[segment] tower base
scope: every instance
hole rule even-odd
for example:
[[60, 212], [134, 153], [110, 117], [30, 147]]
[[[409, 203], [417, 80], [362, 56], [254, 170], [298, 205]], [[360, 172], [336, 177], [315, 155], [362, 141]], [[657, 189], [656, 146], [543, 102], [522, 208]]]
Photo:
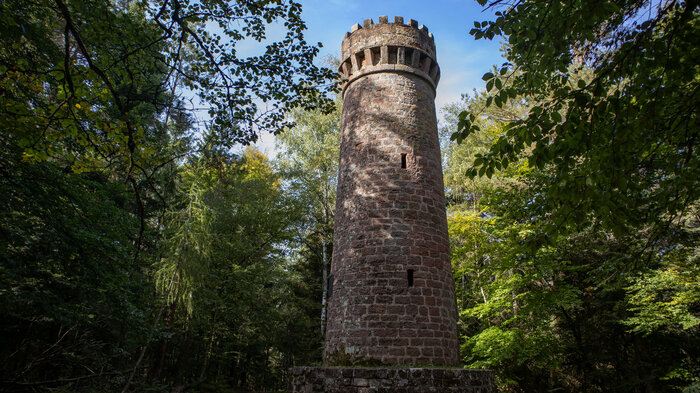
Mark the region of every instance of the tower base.
[[290, 381], [288, 393], [444, 393], [496, 393], [496, 388], [492, 371], [487, 370], [479, 370], [444, 368], [353, 368], [331, 367], [295, 367], [290, 370]]

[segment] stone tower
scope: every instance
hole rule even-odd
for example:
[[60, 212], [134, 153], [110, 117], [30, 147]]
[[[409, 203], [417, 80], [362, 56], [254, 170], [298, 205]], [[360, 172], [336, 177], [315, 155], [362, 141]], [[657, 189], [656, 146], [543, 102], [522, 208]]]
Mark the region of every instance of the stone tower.
[[385, 15], [375, 25], [371, 19], [364, 21], [363, 26], [355, 25], [342, 42], [343, 109], [333, 257], [324, 360], [326, 365], [408, 365], [453, 366], [459, 364], [456, 302], [450, 260], [443, 180], [434, 99], [440, 75], [433, 36], [415, 21], [396, 17], [391, 24]]
[[456, 301], [450, 262], [444, 193], [434, 100], [440, 72], [436, 59], [434, 39], [427, 29], [411, 19], [406, 24], [400, 16], [391, 23], [383, 15], [375, 25], [370, 18], [346, 35], [342, 45], [343, 109], [333, 259], [328, 304], [328, 317], [323, 367], [294, 367], [289, 370], [289, 393], [423, 393], [427, 392], [492, 393], [496, 391], [492, 371], [459, 368]]

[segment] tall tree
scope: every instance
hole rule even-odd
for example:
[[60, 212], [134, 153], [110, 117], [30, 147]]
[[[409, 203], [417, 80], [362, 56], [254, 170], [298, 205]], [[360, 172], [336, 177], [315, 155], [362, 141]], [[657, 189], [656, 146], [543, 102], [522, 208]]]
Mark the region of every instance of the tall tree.
[[201, 156], [184, 166], [177, 184], [182, 188], [182, 202], [171, 211], [162, 258], [156, 265], [156, 284], [159, 291], [166, 299], [166, 329], [172, 333], [159, 338], [162, 344], [159, 363], [165, 362], [158, 377], [165, 381], [200, 386], [236, 387], [259, 390], [279, 387], [283, 382], [286, 366], [312, 349], [304, 348], [305, 323], [304, 311], [295, 300], [296, 279], [286, 260], [286, 245], [291, 241], [301, 214], [295, 202], [282, 188], [282, 180], [262, 154], [250, 148], [238, 156], [219, 150], [206, 148]]
[[[155, 2], [136, 0], [13, 0], [0, 2], [0, 116], [6, 132], [2, 137], [3, 237], [1, 281], [7, 290], [0, 298], [0, 306], [8, 316], [1, 325], [6, 342], [2, 350], [2, 388], [16, 391], [57, 389], [107, 391], [129, 388], [142, 390], [193, 378], [165, 372], [185, 369], [186, 346], [177, 353], [165, 344], [153, 352], [149, 336], [164, 343], [175, 333], [183, 346], [199, 344], [197, 334], [214, 346], [213, 325], [187, 317], [177, 322], [185, 307], [167, 308], [160, 319], [161, 297], [150, 291], [153, 259], [159, 262], [173, 239], [163, 237], [175, 225], [173, 212], [183, 205], [178, 185], [181, 167], [192, 152], [190, 141], [193, 113], [183, 105], [182, 95], [196, 95], [211, 110], [209, 130], [216, 151], [254, 140], [262, 132], [284, 128], [289, 110], [299, 107], [328, 107], [322, 91], [332, 86], [333, 73], [312, 63], [319, 48], [305, 43], [300, 5], [293, 2], [265, 1], [247, 2], [170, 0]], [[293, 307], [279, 307], [289, 286], [282, 284], [264, 307], [254, 307], [264, 288], [287, 280], [279, 253], [273, 245], [261, 246], [255, 223], [240, 223], [239, 230], [252, 236], [229, 239], [228, 248], [214, 241], [211, 247], [223, 253], [261, 247], [252, 257], [260, 276], [249, 270], [252, 292], [230, 290], [241, 295], [238, 307], [251, 309], [231, 315], [251, 315], [225, 340], [227, 350], [262, 360], [275, 341], [284, 341], [281, 329], [262, 329], [267, 314], [283, 309], [288, 314], [273, 321], [295, 320]], [[287, 217], [277, 192], [261, 193], [255, 201], [271, 201], [255, 218], [281, 225], [264, 214], [276, 212]], [[270, 42], [259, 56], [240, 57], [236, 43], [246, 39]], [[240, 368], [245, 373], [261, 376], [276, 359]], [[258, 191], [276, 187], [274, 176], [259, 176]], [[267, 37], [267, 26], [277, 23], [286, 26], [281, 37]], [[198, 294], [209, 293], [214, 305], [226, 297], [205, 286], [206, 291], [194, 286]], [[238, 180], [242, 197], [254, 195], [243, 191], [253, 183]], [[195, 369], [206, 375], [212, 369], [198, 364]], [[137, 385], [123, 383], [135, 372]], [[210, 225], [203, 228], [215, 235], [221, 229]], [[242, 336], [256, 345], [241, 346]], [[228, 364], [220, 361], [214, 375]], [[270, 333], [257, 341], [256, 332]], [[257, 326], [255, 331], [246, 331], [246, 324]], [[161, 368], [163, 379], [153, 378]], [[252, 211], [254, 205], [240, 203]], [[195, 304], [193, 310], [207, 307]]]
[[[487, 151], [474, 158], [467, 174], [493, 176], [525, 158], [528, 164], [515, 194], [506, 187], [488, 198], [523, 210], [509, 213], [484, 199], [496, 221], [514, 227], [527, 225], [527, 230], [515, 231], [510, 238], [527, 247], [503, 262], [519, 269], [529, 263], [539, 271], [489, 275], [493, 283], [505, 284], [503, 277], [515, 277], [522, 284], [545, 278], [542, 288], [570, 288], [571, 298], [559, 304], [560, 316], [551, 313], [552, 323], [568, 331], [573, 356], [549, 359], [574, 366], [580, 390], [601, 389], [604, 373], [599, 364], [608, 364], [626, 379], [614, 385], [619, 389], [670, 389], [675, 384], [697, 386], [693, 363], [698, 304], [695, 290], [686, 291], [684, 282], [697, 282], [697, 211], [699, 191], [698, 128], [698, 39], [700, 31], [698, 1], [601, 1], [592, 6], [589, 2], [523, 1], [516, 2], [478, 0], [494, 10], [494, 19], [476, 23], [470, 33], [477, 39], [506, 38], [506, 64], [482, 76], [491, 95], [484, 105], [488, 108], [501, 108], [523, 98], [535, 103], [524, 117], [504, 123], [503, 133]], [[461, 112], [455, 139], [460, 141], [479, 132], [488, 113], [482, 109]], [[508, 336], [523, 313], [513, 311], [513, 318], [503, 320], [499, 330]], [[660, 367], [649, 366], [645, 347], [659, 347]], [[609, 342], [600, 332], [619, 337], [625, 345]], [[518, 304], [540, 298], [528, 295], [519, 299]], [[514, 294], [531, 292], [523, 284]], [[494, 353], [481, 352], [481, 356], [494, 359]], [[553, 352], [567, 354], [567, 346]], [[532, 327], [544, 327], [545, 318]]]
[[332, 253], [333, 221], [337, 183], [337, 164], [339, 152], [340, 120], [340, 100], [336, 99], [334, 110], [328, 113], [298, 110], [293, 113], [292, 119], [296, 125], [276, 137], [280, 151], [279, 163], [288, 182], [288, 190], [297, 196], [304, 210], [306, 220], [302, 223], [300, 264], [310, 264], [315, 267], [313, 261], [320, 260], [320, 280], [316, 280], [313, 274], [309, 279], [320, 283], [321, 290], [320, 329], [320, 338], [325, 337], [326, 305], [328, 294], [330, 259]]
[[[497, 169], [486, 177], [472, 179], [464, 163], [479, 160], [509, 131], [510, 113], [526, 113], [533, 104], [524, 99], [510, 100], [499, 106], [483, 108], [500, 93], [492, 89], [467, 98], [466, 107], [472, 111], [482, 110], [482, 117], [475, 120], [481, 131], [470, 134], [460, 145], [447, 149], [447, 187], [452, 194], [449, 223], [464, 345], [462, 354], [471, 366], [493, 368], [504, 391], [676, 391], [698, 385], [692, 372], [696, 368], [699, 295], [697, 271], [697, 217], [692, 208], [662, 231], [649, 220], [631, 227], [634, 235], [618, 235], [589, 212], [576, 222], [558, 223], [552, 212], [559, 202], [549, 191], [556, 183], [556, 168], [530, 166], [527, 150], [506, 168]], [[457, 128], [459, 116], [448, 116], [447, 130]]]
[[[494, 19], [475, 23], [471, 33], [476, 39], [503, 37], [508, 43], [505, 53], [507, 61], [498, 71], [484, 74], [487, 90], [495, 89], [496, 93], [487, 105], [502, 107], [508, 100], [523, 97], [537, 102], [526, 117], [508, 123], [507, 130], [485, 155], [476, 159], [471, 174], [490, 174], [527, 154], [531, 166], [550, 168], [555, 176], [551, 186], [544, 190], [554, 203], [551, 212], [557, 225], [580, 221], [585, 215], [594, 214], [602, 224], [620, 234], [642, 223], [653, 223], [660, 232], [698, 201], [700, 190], [700, 161], [696, 153], [700, 145], [698, 114], [700, 106], [700, 83], [697, 66], [700, 61], [700, 27], [698, 1], [648, 1], [606, 0], [593, 4], [589, 2], [523, 1], [516, 2], [479, 0], [480, 4], [496, 10]], [[463, 138], [479, 129], [477, 120], [480, 112], [463, 112], [455, 138]], [[578, 74], [583, 67], [591, 70], [590, 78], [583, 78]]]

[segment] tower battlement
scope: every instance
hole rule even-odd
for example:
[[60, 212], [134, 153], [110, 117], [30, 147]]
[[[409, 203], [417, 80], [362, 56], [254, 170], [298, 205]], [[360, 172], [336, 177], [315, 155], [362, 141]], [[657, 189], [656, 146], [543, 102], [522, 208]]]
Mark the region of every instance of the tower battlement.
[[366, 19], [362, 25], [357, 24], [346, 34], [341, 47], [341, 55], [342, 61], [338, 71], [343, 79], [343, 95], [349, 85], [364, 75], [381, 72], [401, 72], [413, 74], [427, 81], [434, 91], [439, 81], [440, 71], [436, 58], [434, 38], [426, 26], [418, 25], [417, 21], [410, 19], [405, 24], [403, 17], [396, 16], [393, 23], [389, 23], [387, 16], [380, 16], [377, 24], [371, 19]]

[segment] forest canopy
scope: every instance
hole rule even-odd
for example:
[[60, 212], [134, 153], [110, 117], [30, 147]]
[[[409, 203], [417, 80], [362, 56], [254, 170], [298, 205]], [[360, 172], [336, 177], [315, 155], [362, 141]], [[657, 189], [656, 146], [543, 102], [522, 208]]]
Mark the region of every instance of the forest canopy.
[[659, 391], [696, 391], [700, 385], [698, 329], [700, 325], [699, 207], [700, 177], [698, 112], [700, 107], [700, 12], [697, 1], [478, 1], [495, 15], [491, 20], [475, 21], [470, 33], [476, 39], [503, 39], [506, 62], [483, 74], [484, 89], [447, 108], [444, 134], [459, 144], [446, 144], [446, 184], [451, 203], [450, 229], [464, 338], [463, 354], [468, 365], [495, 369], [503, 391], [603, 391], [626, 392]]
[[[288, 367], [320, 362], [323, 342], [337, 180], [341, 98], [335, 96], [336, 73], [316, 60], [320, 45], [306, 42], [300, 4], [293, 1], [162, 0], [0, 0], [0, 227], [0, 391], [15, 392], [203, 392], [284, 391]], [[671, 0], [533, 1], [478, 0], [494, 17], [468, 25], [473, 39], [502, 39], [506, 62], [484, 72], [484, 87], [443, 108], [440, 130], [453, 269], [458, 302], [461, 355], [465, 367], [493, 369], [501, 392], [690, 392], [700, 390], [700, 190], [698, 103], [700, 79], [700, 2]], [[278, 152], [274, 159], [249, 146], [264, 133], [274, 133]], [[260, 53], [243, 57], [245, 41], [260, 43]]]
[[[0, 330], [0, 391], [169, 391], [171, 387], [216, 391], [235, 389], [265, 390], [280, 387], [289, 365], [312, 362], [320, 351], [321, 282], [319, 241], [328, 237], [301, 213], [318, 210], [305, 193], [287, 189], [292, 173], [281, 179], [282, 167], [254, 149], [233, 153], [265, 133], [280, 133], [307, 109], [323, 116], [334, 111], [335, 73], [315, 63], [320, 45], [306, 43], [300, 5], [292, 1], [102, 0], [13, 0], [0, 2], [0, 115], [4, 132], [0, 136], [0, 261]], [[240, 42], [257, 42], [262, 49], [256, 55], [241, 56]], [[204, 106], [206, 124], [196, 123]]]

